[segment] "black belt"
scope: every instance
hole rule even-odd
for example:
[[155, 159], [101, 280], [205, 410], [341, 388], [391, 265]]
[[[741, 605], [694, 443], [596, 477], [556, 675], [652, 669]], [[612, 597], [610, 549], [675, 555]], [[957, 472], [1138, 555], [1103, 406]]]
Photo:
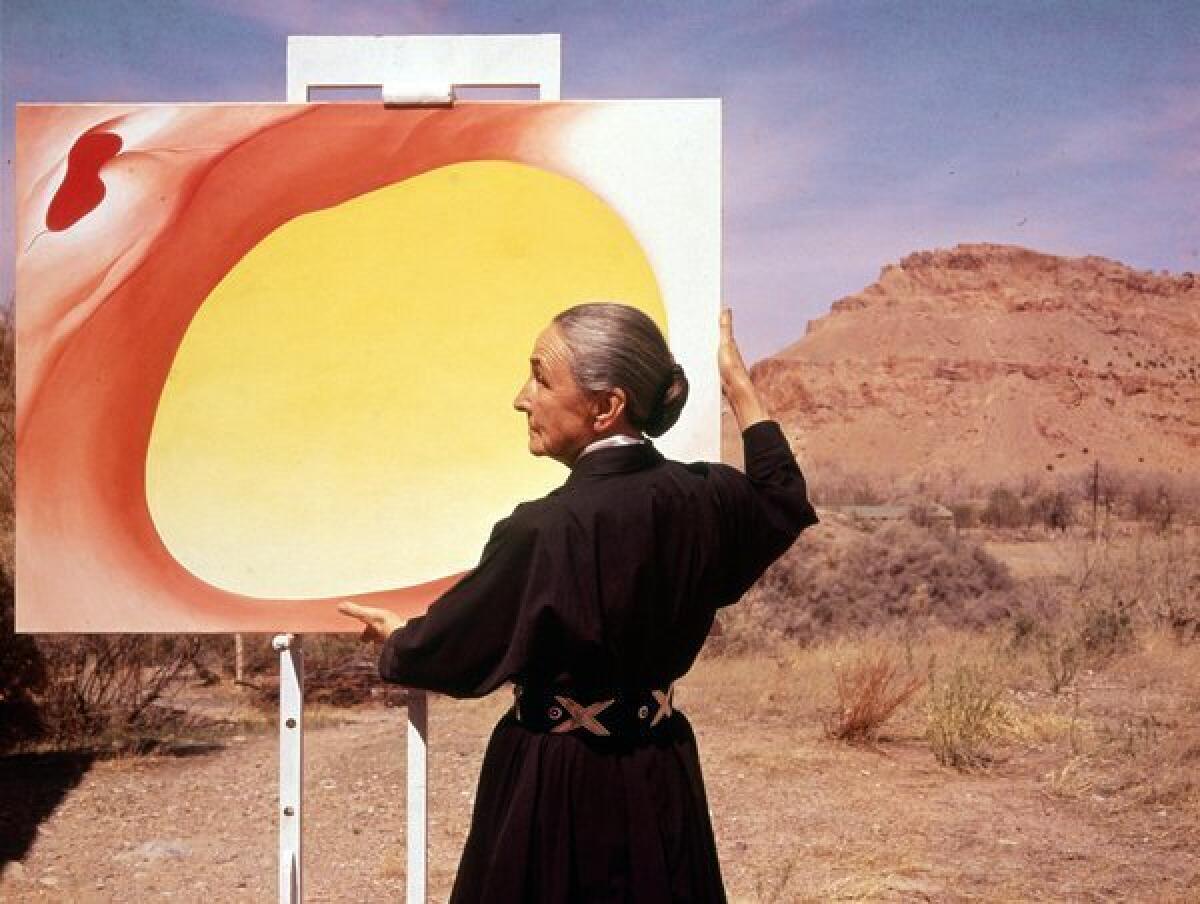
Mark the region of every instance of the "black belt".
[[532, 730], [550, 733], [582, 732], [602, 737], [650, 734], [668, 721], [674, 712], [672, 683], [664, 690], [655, 689], [622, 693], [588, 703], [580, 702], [573, 696], [561, 690], [549, 690], [514, 684], [514, 714], [519, 724]]

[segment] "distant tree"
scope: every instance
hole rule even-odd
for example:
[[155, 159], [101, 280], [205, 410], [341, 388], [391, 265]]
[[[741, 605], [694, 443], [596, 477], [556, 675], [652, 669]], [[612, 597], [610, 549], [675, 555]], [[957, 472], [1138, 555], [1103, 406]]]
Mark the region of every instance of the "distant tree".
[[1048, 528], [1054, 530], [1065, 531], [1067, 527], [1074, 523], [1074, 512], [1068, 494], [1062, 491], [1040, 493], [1028, 506], [1028, 518], [1030, 523], [1039, 523]]
[[1023, 526], [1026, 522], [1026, 516], [1020, 501], [1012, 491], [1005, 487], [996, 487], [989, 494], [987, 503], [979, 518], [985, 524], [993, 527], [1006, 528], [1014, 528]]
[[1133, 490], [1130, 496], [1130, 503], [1133, 515], [1137, 520], [1150, 522], [1161, 531], [1168, 529], [1175, 519], [1179, 506], [1174, 494], [1164, 483], [1156, 483], [1144, 482]]
[[950, 508], [954, 516], [955, 527], [960, 529], [971, 528], [975, 527], [978, 523], [979, 519], [979, 514], [975, 506], [969, 502], [951, 503]]

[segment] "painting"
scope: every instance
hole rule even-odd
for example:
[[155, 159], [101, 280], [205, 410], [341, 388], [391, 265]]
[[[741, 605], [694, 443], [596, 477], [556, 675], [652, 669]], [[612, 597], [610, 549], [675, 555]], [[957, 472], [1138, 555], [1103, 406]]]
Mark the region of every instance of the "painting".
[[617, 300], [639, 306], [663, 327], [691, 382], [691, 398], [678, 425], [657, 443], [666, 455], [687, 460], [718, 457], [719, 392], [714, 363], [720, 286], [720, 103], [714, 100], [461, 103], [449, 108], [387, 108], [378, 104], [21, 105], [17, 115], [17, 628], [27, 632], [354, 631], [334, 606], [346, 598], [416, 615], [474, 564], [494, 522], [565, 480], [563, 466], [528, 455], [523, 417], [512, 408], [534, 338], [556, 312], [582, 301]]

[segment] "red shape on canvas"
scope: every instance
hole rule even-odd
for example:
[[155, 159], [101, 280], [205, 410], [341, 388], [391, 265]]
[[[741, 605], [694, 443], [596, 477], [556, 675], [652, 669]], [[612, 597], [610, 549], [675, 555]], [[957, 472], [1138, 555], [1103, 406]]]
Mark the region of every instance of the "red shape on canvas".
[[104, 184], [99, 177], [99, 169], [121, 151], [122, 141], [120, 136], [110, 132], [86, 133], [77, 140], [68, 155], [66, 176], [47, 209], [46, 225], [49, 230], [56, 232], [69, 228], [97, 207], [104, 198], [106, 191]]

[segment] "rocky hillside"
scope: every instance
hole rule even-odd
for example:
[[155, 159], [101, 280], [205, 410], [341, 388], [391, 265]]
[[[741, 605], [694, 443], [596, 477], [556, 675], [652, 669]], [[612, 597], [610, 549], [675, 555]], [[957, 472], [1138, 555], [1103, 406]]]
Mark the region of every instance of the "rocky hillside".
[[835, 462], [846, 472], [868, 474], [882, 481], [927, 480], [985, 484], [1051, 472], [1083, 472], [1097, 459], [1103, 466], [1200, 475], [1200, 282], [1191, 274], [1152, 274], [1098, 257], [1064, 258], [1014, 247], [982, 244], [915, 253], [883, 269], [876, 284], [834, 303], [830, 314], [811, 322], [804, 338], [755, 366], [753, 376], [809, 466]]

